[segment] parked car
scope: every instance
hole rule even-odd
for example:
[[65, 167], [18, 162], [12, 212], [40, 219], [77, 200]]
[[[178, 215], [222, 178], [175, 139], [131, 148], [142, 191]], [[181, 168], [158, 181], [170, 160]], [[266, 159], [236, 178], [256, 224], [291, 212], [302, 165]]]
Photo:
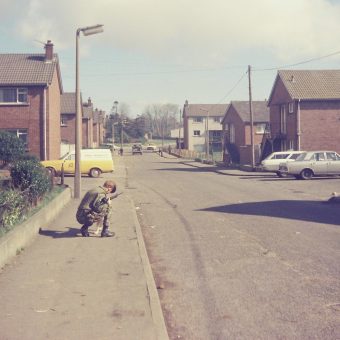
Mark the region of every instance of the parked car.
[[142, 150], [142, 145], [140, 144], [133, 144], [132, 147], [132, 154], [138, 154], [142, 155], [143, 151]]
[[299, 151], [287, 150], [289, 151], [274, 152], [272, 153], [264, 159], [261, 163], [260, 167], [262, 171], [271, 172], [275, 172], [279, 177], [283, 177], [283, 175], [279, 170], [279, 165], [284, 161], [295, 161], [297, 157], [303, 153], [305, 151]]
[[[101, 173], [108, 173], [114, 171], [114, 165], [111, 151], [108, 149], [82, 149], [81, 151], [80, 172], [83, 174], [87, 174], [92, 177], [99, 177]], [[75, 152], [70, 152], [63, 156], [57, 160], [52, 160], [42, 161], [41, 163], [54, 177], [62, 173], [62, 171], [66, 174], [75, 174]]]
[[157, 147], [155, 144], [149, 144], [146, 146], [146, 150], [148, 151], [152, 151], [153, 152], [157, 151], [158, 148]]
[[113, 151], [119, 150], [120, 147], [117, 146], [113, 143], [107, 142], [109, 143], [105, 143], [101, 145], [101, 147], [105, 147], [109, 148]]
[[308, 152], [304, 152], [297, 158], [295, 162], [287, 162], [281, 163], [279, 167], [279, 171], [283, 174], [292, 175], [297, 179], [303, 179], [305, 180], [310, 179], [314, 176], [340, 175], [340, 155], [333, 151], [312, 151]]

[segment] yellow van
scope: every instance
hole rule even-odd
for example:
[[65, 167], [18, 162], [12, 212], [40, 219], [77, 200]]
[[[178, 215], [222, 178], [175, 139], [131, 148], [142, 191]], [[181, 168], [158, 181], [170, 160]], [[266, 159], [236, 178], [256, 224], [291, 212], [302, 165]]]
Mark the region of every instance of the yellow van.
[[[108, 149], [81, 149], [81, 155], [80, 170], [82, 174], [87, 174], [92, 177], [99, 177], [101, 173], [108, 173], [114, 171], [114, 167], [112, 155], [111, 151]], [[54, 160], [42, 161], [41, 163], [44, 167], [48, 169], [50, 173], [56, 176], [61, 174], [63, 167], [64, 174], [75, 174], [75, 152], [70, 152], [63, 156], [58, 160]]]

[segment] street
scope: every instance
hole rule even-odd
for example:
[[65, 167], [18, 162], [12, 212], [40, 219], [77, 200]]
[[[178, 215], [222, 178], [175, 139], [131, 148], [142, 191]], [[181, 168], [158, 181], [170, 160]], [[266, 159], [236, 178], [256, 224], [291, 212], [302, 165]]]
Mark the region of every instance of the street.
[[126, 152], [124, 156], [126, 167], [126, 190], [133, 199], [143, 231], [170, 338], [177, 339], [340, 339], [340, 233], [339, 229], [340, 217], [339, 204], [325, 204], [332, 192], [340, 191], [340, 178], [326, 178], [300, 181], [290, 178], [281, 179], [272, 174], [240, 172], [232, 175], [217, 174], [208, 166], [195, 167], [191, 162], [183, 164], [181, 159], [161, 157], [155, 153], [145, 153], [141, 156]]

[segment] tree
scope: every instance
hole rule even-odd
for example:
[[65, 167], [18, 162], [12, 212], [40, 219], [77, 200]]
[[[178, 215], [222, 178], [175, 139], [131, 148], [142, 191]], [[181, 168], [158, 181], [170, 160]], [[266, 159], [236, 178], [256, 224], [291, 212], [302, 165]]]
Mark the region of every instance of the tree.
[[2, 165], [5, 166], [9, 163], [19, 159], [23, 157], [25, 154], [25, 146], [23, 142], [15, 135], [11, 133], [4, 131], [0, 131], [0, 161], [2, 161]]
[[169, 103], [167, 104], [152, 104], [146, 107], [144, 111], [143, 115], [145, 119], [145, 123], [146, 129], [151, 136], [156, 136], [162, 138], [170, 136], [170, 130], [177, 127], [177, 119], [179, 110], [178, 105]]

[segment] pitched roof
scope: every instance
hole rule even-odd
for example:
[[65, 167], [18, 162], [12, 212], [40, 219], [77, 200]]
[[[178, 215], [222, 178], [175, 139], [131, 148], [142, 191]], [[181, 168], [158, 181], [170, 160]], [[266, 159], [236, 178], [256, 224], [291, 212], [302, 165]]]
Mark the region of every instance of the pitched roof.
[[0, 85], [48, 85], [52, 83], [53, 76], [55, 68], [57, 69], [61, 87], [62, 87], [59, 67], [59, 63], [57, 54], [53, 54], [53, 58], [50, 62], [45, 62], [45, 54], [0, 54]]
[[340, 70], [279, 70], [268, 101], [271, 102], [272, 97], [275, 86], [279, 77], [281, 79], [292, 99], [300, 99], [311, 100], [324, 99], [322, 100], [340, 99]]
[[76, 112], [76, 97], [75, 93], [71, 93], [69, 92], [67, 93], [63, 93], [61, 96], [61, 114], [75, 114]]
[[[269, 109], [267, 101], [252, 101], [252, 105], [253, 119], [256, 122], [269, 122]], [[249, 101], [232, 101], [229, 107], [233, 106], [239, 115], [243, 122], [250, 122], [250, 114]]]
[[209, 116], [214, 117], [223, 117], [229, 105], [230, 104], [189, 104], [184, 106], [184, 109], [183, 116], [190, 117], [203, 117], [207, 116], [207, 112], [209, 112]]

